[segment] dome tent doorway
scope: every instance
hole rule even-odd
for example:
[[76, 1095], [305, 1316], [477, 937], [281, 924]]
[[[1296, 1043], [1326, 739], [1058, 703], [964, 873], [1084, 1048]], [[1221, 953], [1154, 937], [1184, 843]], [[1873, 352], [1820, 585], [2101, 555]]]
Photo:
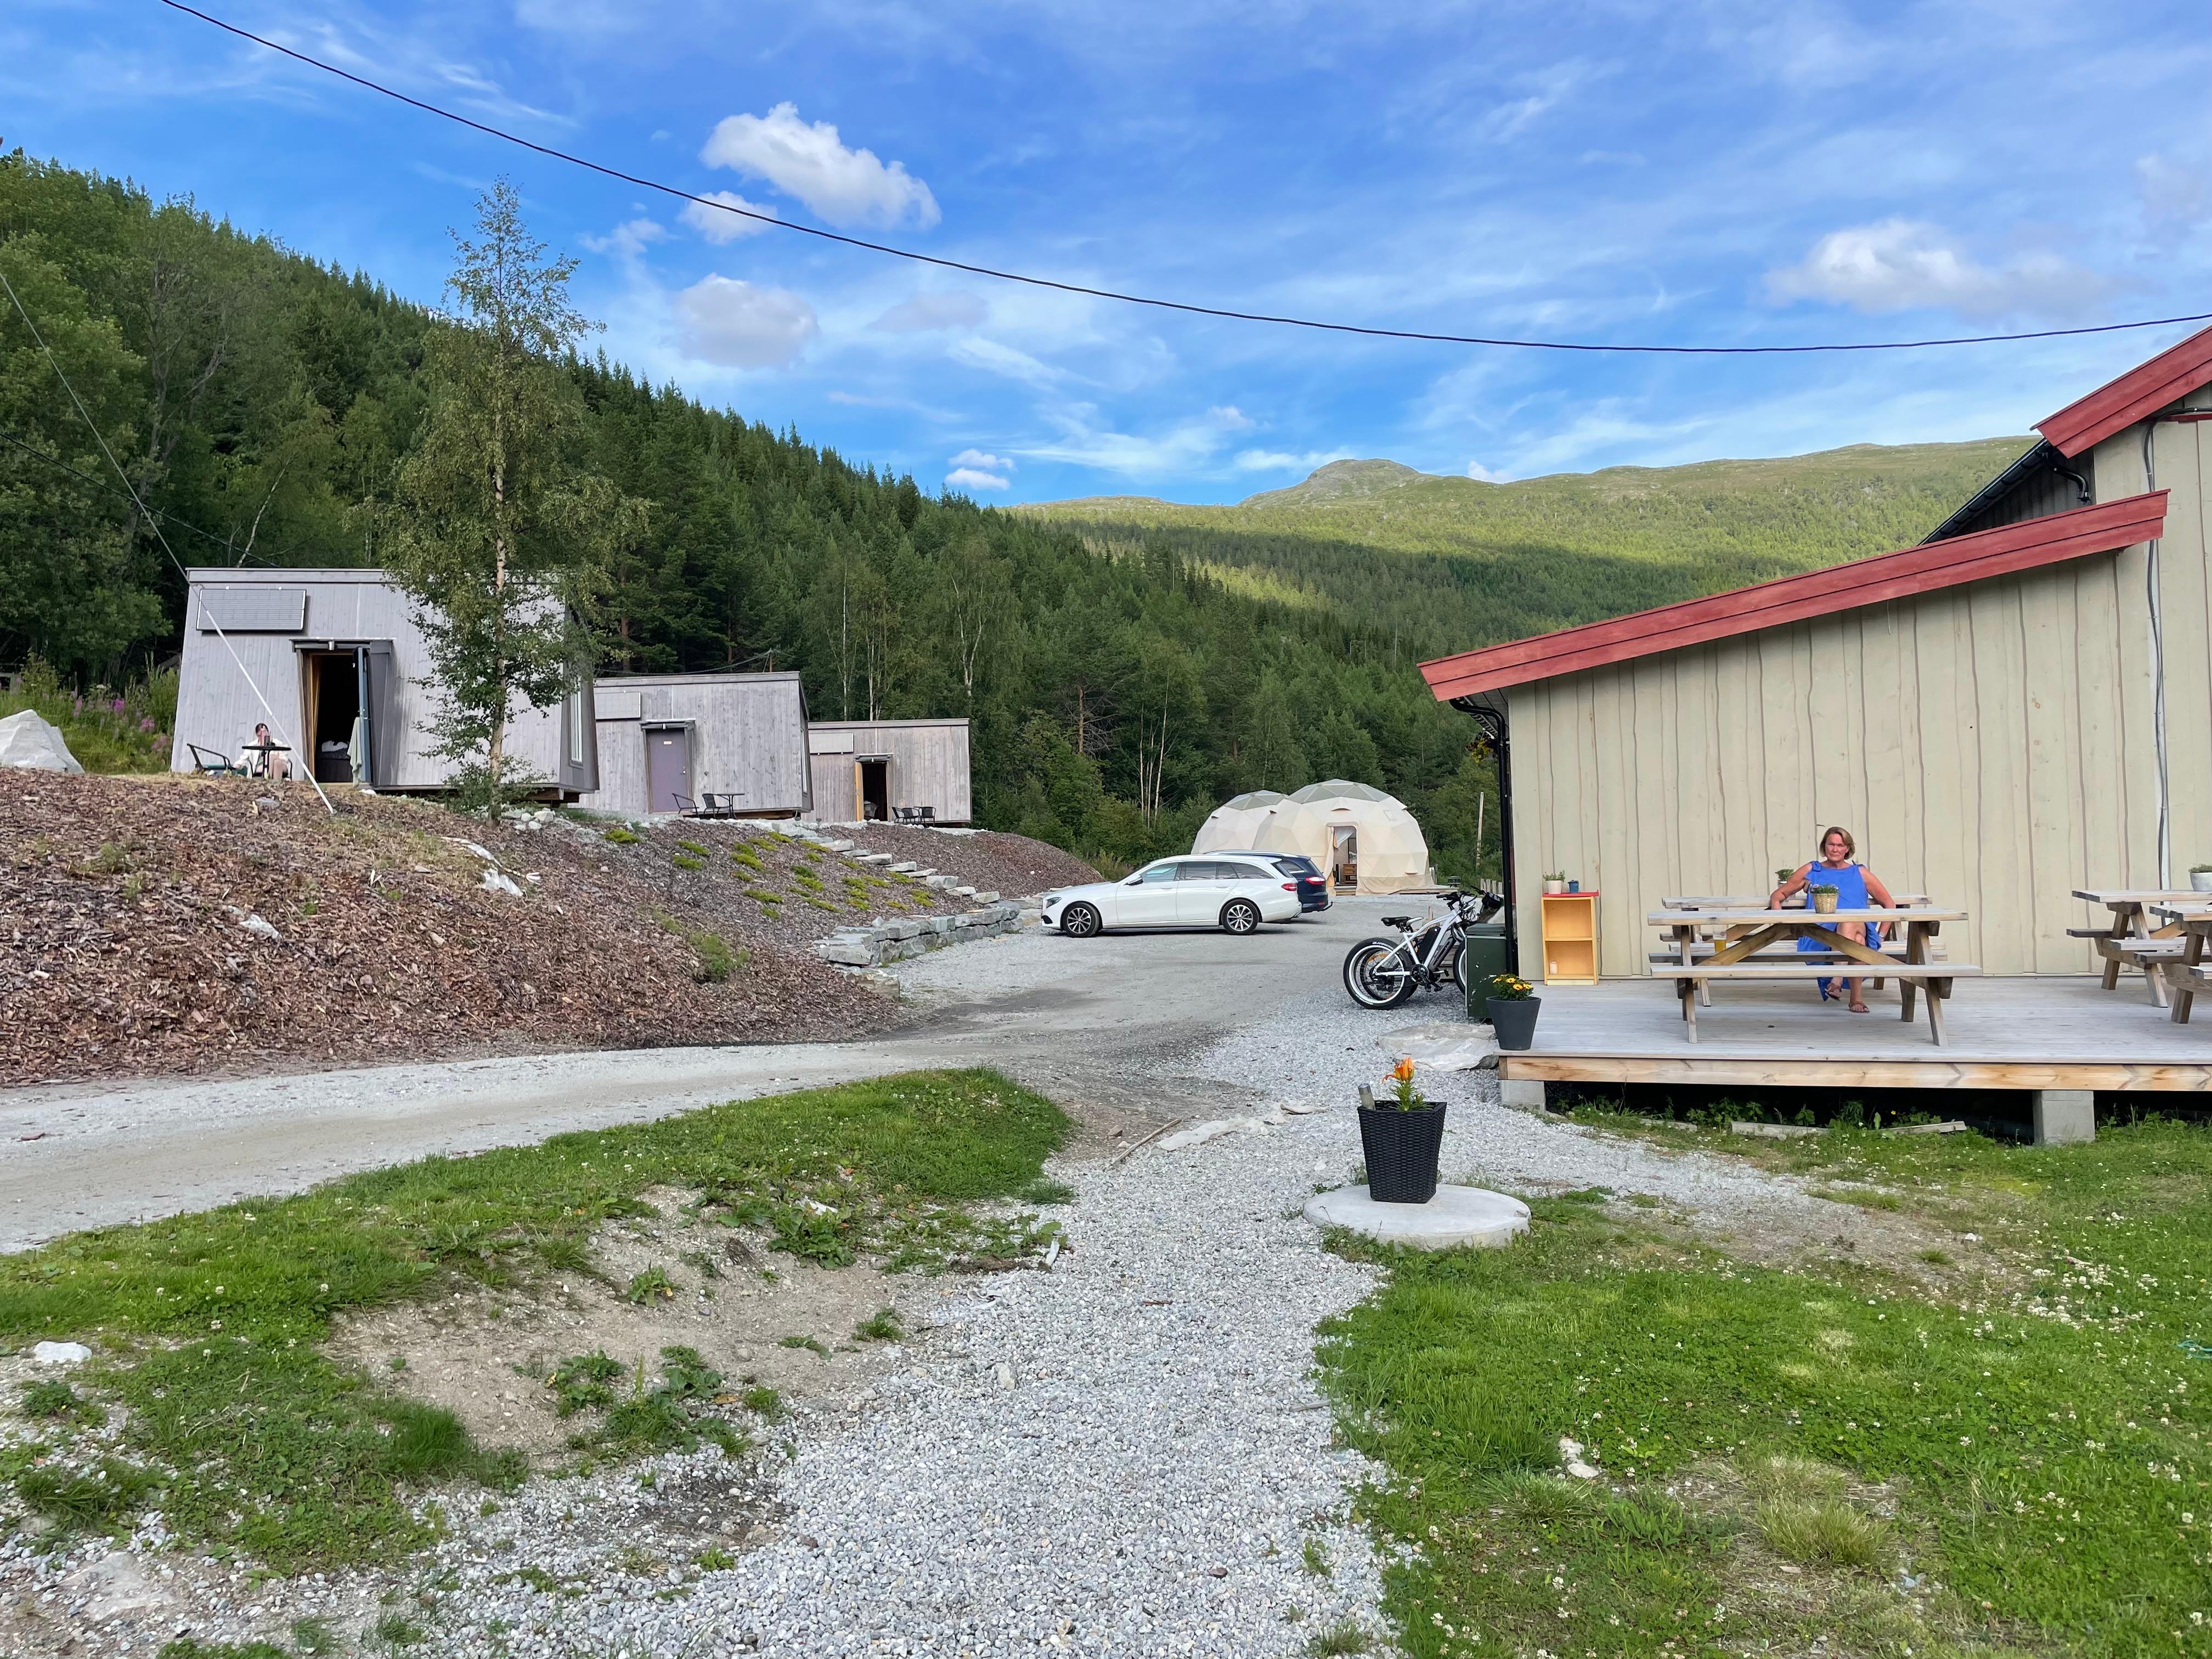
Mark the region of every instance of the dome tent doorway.
[[1330, 876], [1333, 889], [1340, 892], [1389, 893], [1431, 884], [1426, 842], [1418, 823], [1402, 803], [1370, 786], [1334, 779], [1299, 790], [1268, 811], [1251, 844], [1271, 850], [1304, 854]]

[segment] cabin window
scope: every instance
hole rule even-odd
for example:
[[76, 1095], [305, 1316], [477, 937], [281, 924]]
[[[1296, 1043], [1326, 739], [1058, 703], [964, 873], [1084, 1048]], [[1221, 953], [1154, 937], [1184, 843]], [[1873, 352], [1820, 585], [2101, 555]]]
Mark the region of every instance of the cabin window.
[[580, 767], [585, 760], [584, 702], [582, 690], [580, 687], [571, 690], [567, 700], [566, 719], [569, 737], [569, 761], [572, 765]]

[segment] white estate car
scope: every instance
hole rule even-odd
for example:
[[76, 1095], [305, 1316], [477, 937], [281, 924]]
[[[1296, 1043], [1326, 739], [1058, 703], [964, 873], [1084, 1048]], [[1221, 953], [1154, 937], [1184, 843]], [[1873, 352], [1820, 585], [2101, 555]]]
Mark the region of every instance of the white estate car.
[[1262, 859], [1216, 854], [1164, 859], [1145, 866], [1121, 882], [1090, 884], [1048, 894], [1042, 904], [1042, 924], [1073, 938], [1092, 937], [1106, 928], [1218, 927], [1233, 934], [1249, 934], [1263, 922], [1295, 921], [1302, 912], [1297, 881]]

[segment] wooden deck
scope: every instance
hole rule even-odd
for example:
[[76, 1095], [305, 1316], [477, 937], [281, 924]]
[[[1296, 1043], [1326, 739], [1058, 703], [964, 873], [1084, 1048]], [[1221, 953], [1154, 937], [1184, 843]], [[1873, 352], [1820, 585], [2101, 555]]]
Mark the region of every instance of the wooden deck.
[[1712, 1006], [1700, 1010], [1698, 1042], [1687, 1042], [1678, 1004], [1664, 981], [1610, 979], [1593, 986], [1539, 986], [1543, 1005], [1532, 1050], [1500, 1054], [1500, 1076], [1510, 1081], [1652, 1083], [1814, 1087], [2212, 1091], [2212, 1027], [2176, 1026], [2130, 977], [2108, 993], [2094, 975], [2077, 977], [1990, 977], [1962, 981], [1947, 1010], [1948, 1045], [1933, 1048], [1923, 1029], [1899, 1019], [1895, 981], [1867, 997], [1873, 1012], [1855, 1017], [1837, 1003], [1820, 1004], [1811, 986], [1720, 984]]

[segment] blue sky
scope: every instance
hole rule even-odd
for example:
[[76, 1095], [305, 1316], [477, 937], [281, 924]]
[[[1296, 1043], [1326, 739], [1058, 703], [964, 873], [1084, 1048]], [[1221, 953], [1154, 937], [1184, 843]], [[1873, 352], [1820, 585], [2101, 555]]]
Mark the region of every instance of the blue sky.
[[[2201, 3], [2104, 7], [2021, 0], [1854, 5], [1776, 0], [1394, 5], [824, 0], [792, 8], [635, 0], [443, 0], [434, 5], [202, 0], [207, 9], [419, 96], [639, 174], [949, 258], [1198, 301], [1404, 329], [1711, 344], [1911, 337], [2212, 311], [2212, 41]], [[1585, 357], [1344, 338], [1171, 315], [939, 273], [769, 228], [731, 238], [732, 223], [511, 149], [273, 58], [147, 0], [14, 0], [0, 18], [0, 140], [78, 166], [120, 173], [431, 301], [477, 189], [507, 173], [542, 236], [581, 259], [575, 286], [614, 356], [708, 401], [987, 501], [1123, 493], [1232, 501], [1341, 455], [1389, 456], [1428, 471], [1492, 477], [2013, 433], [2188, 330], [1923, 353], [1746, 361]]]

